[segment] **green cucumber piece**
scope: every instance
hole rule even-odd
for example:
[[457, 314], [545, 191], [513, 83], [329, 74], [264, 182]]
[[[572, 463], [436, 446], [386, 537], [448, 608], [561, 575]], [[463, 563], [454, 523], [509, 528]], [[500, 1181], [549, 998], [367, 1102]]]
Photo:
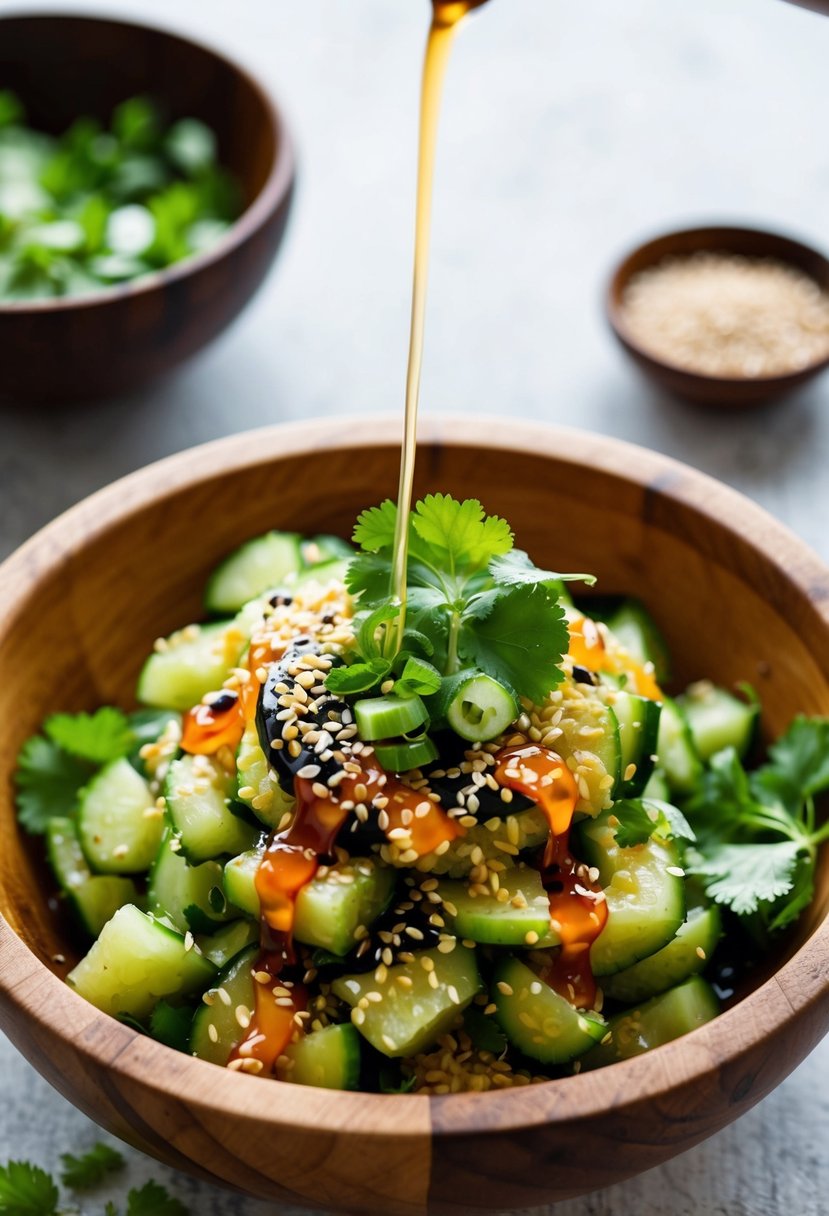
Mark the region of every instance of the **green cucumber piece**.
[[516, 696], [512, 691], [490, 676], [480, 672], [473, 672], [464, 677], [450, 677], [453, 681], [453, 691], [445, 715], [449, 727], [463, 739], [475, 742], [493, 739], [507, 729], [519, 715], [520, 709]]
[[527, 1056], [546, 1064], [561, 1064], [585, 1055], [607, 1032], [607, 1024], [598, 1013], [578, 1009], [538, 978], [535, 972], [514, 957], [507, 957], [498, 962], [493, 976], [492, 999], [496, 1006], [495, 1018], [512, 1044]]
[[321, 562], [301, 571], [295, 576], [287, 580], [286, 586], [289, 590], [315, 583], [325, 587], [332, 583], [343, 584], [352, 559], [353, 557], [337, 557]]
[[350, 1023], [329, 1026], [311, 1033], [288, 1046], [284, 1053], [284, 1061], [277, 1070], [278, 1079], [292, 1083], [336, 1090], [355, 1090], [359, 1088], [361, 1059], [360, 1035]]
[[652, 663], [656, 682], [662, 684], [670, 678], [670, 656], [664, 637], [643, 605], [635, 599], [630, 599], [623, 602], [619, 607], [607, 620], [607, 625], [617, 640], [637, 662], [643, 665]]
[[[440, 855], [428, 854], [419, 860], [416, 868], [421, 871], [456, 878], [465, 877], [473, 867], [471, 856], [476, 847], [480, 847], [486, 858], [496, 858], [504, 862], [506, 854], [495, 846], [496, 841], [507, 841], [507, 830], [503, 819], [492, 818], [466, 831], [464, 835], [451, 842], [449, 849]], [[518, 827], [514, 846], [521, 852], [537, 849], [545, 844], [549, 836], [549, 825], [543, 811], [535, 806], [514, 815]], [[509, 810], [508, 804], [504, 804], [505, 811]]]
[[205, 591], [205, 609], [214, 615], [236, 613], [244, 604], [270, 590], [284, 585], [287, 577], [296, 574], [301, 568], [300, 538], [298, 534], [272, 531], [265, 535], [249, 540], [228, 556], [215, 570], [208, 580]]
[[653, 771], [644, 788], [641, 795], [643, 798], [657, 801], [670, 802], [671, 792], [666, 778], [662, 770], [657, 767]]
[[672, 939], [685, 919], [686, 909], [685, 883], [676, 848], [673, 843], [651, 837], [646, 843], [629, 848], [619, 848], [610, 822], [613, 814], [611, 809], [593, 820], [585, 820], [581, 826], [581, 855], [588, 864], [597, 867], [607, 903], [608, 917], [604, 929], [591, 947], [591, 965], [595, 976], [605, 976], [623, 970], [657, 952]]
[[257, 727], [255, 721], [247, 724], [237, 752], [236, 763], [237, 770], [236, 789], [236, 798], [249, 807], [260, 821], [270, 829], [278, 829], [286, 813], [292, 812], [295, 807], [295, 800], [283, 790], [269, 766], [259, 742]]
[[615, 711], [611, 706], [605, 705], [602, 711], [596, 709], [591, 724], [602, 727], [602, 734], [598, 741], [590, 743], [589, 748], [601, 761], [608, 775], [612, 777], [614, 783], [610, 790], [611, 797], [616, 798], [622, 779], [622, 747], [620, 727]]
[[178, 1051], [187, 1052], [189, 1048], [189, 1041], [193, 1010], [190, 1005], [172, 1005], [166, 1001], [160, 1001], [150, 1014], [149, 1031], [151, 1037]]
[[605, 996], [625, 1004], [644, 1001], [679, 984], [684, 980], [706, 968], [716, 948], [722, 933], [721, 916], [717, 905], [711, 905], [706, 908], [698, 907], [689, 909], [688, 918], [679, 928], [674, 938], [660, 950], [623, 971], [602, 980], [602, 986]]
[[[355, 933], [359, 926], [368, 926], [387, 908], [393, 896], [397, 876], [395, 870], [371, 858], [353, 858], [348, 862], [330, 866], [304, 886], [298, 894], [295, 907], [294, 936], [298, 941], [324, 949], [339, 956], [347, 955], [356, 943]], [[251, 850], [229, 861], [225, 868], [224, 887], [227, 898], [247, 914], [259, 918], [260, 904], [255, 882], [262, 855], [262, 850]]]
[[[457, 943], [451, 953], [441, 953], [438, 949], [417, 953], [413, 962], [388, 967], [386, 982], [380, 986], [382, 1001], [370, 1002], [367, 1009], [355, 1009], [354, 1022], [360, 1032], [377, 1051], [388, 1057], [410, 1056], [423, 1050], [451, 1028], [458, 1016], [482, 988], [474, 951]], [[332, 991], [350, 1005], [355, 1008], [367, 993], [379, 991], [373, 971], [363, 974], [345, 975], [333, 981]], [[438, 980], [438, 987], [431, 987], [423, 959], [430, 960]], [[405, 988], [397, 982], [399, 977], [406, 977], [412, 984]]]
[[658, 761], [673, 793], [686, 794], [694, 790], [700, 779], [702, 772], [702, 764], [683, 710], [676, 702], [666, 697], [660, 718], [657, 746]]
[[608, 695], [619, 726], [621, 753], [620, 760], [621, 778], [618, 788], [614, 793], [614, 798], [630, 798], [639, 796], [647, 783], [654, 768], [661, 712], [661, 704], [620, 688], [612, 691]]
[[661, 994], [636, 1009], [616, 1015], [609, 1020], [607, 1039], [582, 1059], [582, 1069], [593, 1069], [635, 1056], [685, 1035], [718, 1015], [720, 1006], [712, 989], [700, 976], [695, 976], [674, 988]]
[[[190, 1038], [190, 1053], [200, 1058], [222, 1066], [226, 1065], [232, 1051], [245, 1033], [237, 1019], [236, 1011], [240, 1006], [249, 1011], [255, 1008], [255, 981], [253, 975], [260, 952], [259, 947], [254, 945], [237, 954], [223, 969], [205, 994], [210, 1003], [202, 1003], [194, 1014]], [[224, 990], [224, 998], [219, 998], [219, 990]]]
[[209, 933], [214, 929], [239, 915], [239, 911], [229, 903], [223, 889], [223, 868], [216, 860], [208, 860], [197, 866], [190, 865], [181, 852], [179, 839], [173, 830], [167, 829], [150, 875], [147, 895], [148, 911], [167, 920], [180, 932]]
[[708, 681], [700, 681], [689, 686], [685, 693], [677, 698], [676, 703], [684, 714], [698, 755], [704, 762], [717, 752], [732, 746], [740, 757], [744, 756], [753, 738], [759, 713], [759, 705], [746, 703]]
[[93, 870], [107, 874], [130, 874], [147, 870], [157, 854], [164, 830], [164, 820], [148, 784], [125, 757], [105, 765], [81, 793], [77, 820], [80, 843]]
[[417, 695], [401, 697], [392, 694], [368, 698], [357, 701], [354, 707], [354, 716], [360, 738], [367, 741], [390, 739], [395, 736], [407, 734], [418, 729], [428, 720], [429, 715], [423, 700]]
[[140, 1020], [147, 1016], [160, 999], [187, 995], [206, 985], [214, 973], [213, 965], [200, 952], [191, 939], [187, 939], [133, 905], [126, 905], [118, 910], [106, 925], [88, 953], [67, 976], [67, 983], [99, 1009], [114, 1016], [125, 1014]]
[[184, 754], [169, 766], [165, 782], [164, 795], [169, 815], [181, 842], [181, 850], [185, 858], [193, 865], [224, 855], [235, 855], [252, 846], [259, 834], [257, 830], [234, 815], [229, 806], [233, 783], [220, 764], [210, 757]]
[[393, 740], [387, 743], [377, 742], [374, 746], [376, 758], [385, 771], [395, 773], [404, 773], [416, 769], [421, 769], [438, 759], [438, 750], [430, 737], [424, 734], [416, 739], [405, 739]]
[[233, 921], [209, 935], [199, 935], [196, 939], [197, 946], [216, 968], [222, 969], [242, 950], [259, 942], [260, 930], [259, 924], [246, 919]]
[[201, 701], [207, 693], [221, 688], [232, 669], [239, 661], [248, 639], [244, 632], [234, 620], [190, 627], [171, 635], [161, 650], [154, 650], [145, 662], [138, 680], [137, 699], [147, 705], [181, 711], [185, 711]]
[[131, 878], [112, 875], [92, 875], [79, 841], [75, 822], [67, 818], [53, 818], [47, 824], [46, 839], [47, 856], [56, 879], [77, 923], [86, 934], [96, 937], [118, 909], [126, 904], [135, 902], [137, 894], [135, 885]]
[[[545, 946], [560, 944], [560, 939], [552, 931], [550, 923], [549, 897], [542, 884], [540, 872], [532, 868], [521, 865], [504, 871], [498, 876], [501, 889], [508, 891], [509, 899], [501, 903], [494, 895], [473, 895], [466, 883], [457, 881], [442, 881], [438, 887], [438, 894], [457, 911], [445, 914], [449, 929], [459, 937], [484, 944], [537, 948], [542, 940]], [[524, 906], [515, 907], [514, 899], [523, 901]]]

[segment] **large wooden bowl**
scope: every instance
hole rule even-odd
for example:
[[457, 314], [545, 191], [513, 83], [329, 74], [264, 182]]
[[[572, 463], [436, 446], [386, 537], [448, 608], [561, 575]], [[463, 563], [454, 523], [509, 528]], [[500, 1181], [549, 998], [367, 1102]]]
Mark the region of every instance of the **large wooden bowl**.
[[79, 116], [92, 115], [107, 124], [117, 103], [141, 93], [156, 99], [169, 120], [190, 116], [203, 120], [217, 135], [220, 161], [236, 175], [243, 189], [244, 213], [213, 248], [139, 280], [75, 298], [0, 303], [0, 397], [58, 402], [128, 392], [172, 369], [214, 339], [234, 319], [260, 286], [281, 244], [293, 193], [294, 163], [291, 142], [283, 120], [266, 91], [247, 71], [218, 53], [171, 32], [132, 23], [95, 17], [40, 13], [0, 18], [0, 87], [13, 89], [23, 99], [30, 123], [37, 129], [60, 134]]
[[[721, 1128], [762, 1098], [808, 1054], [829, 1026], [829, 855], [824, 855], [815, 900], [781, 954], [735, 1007], [688, 1037], [632, 1061], [524, 1090], [440, 1097], [332, 1093], [233, 1074], [165, 1048], [95, 1010], [60, 982], [73, 955], [47, 904], [48, 883], [35, 854], [15, 826], [11, 777], [19, 745], [49, 711], [130, 701], [138, 668], [153, 639], [199, 614], [204, 576], [231, 546], [270, 527], [348, 533], [358, 510], [396, 492], [398, 424], [372, 419], [291, 425], [218, 442], [158, 463], [94, 495], [40, 532], [0, 569], [0, 913], [0, 1025], [40, 1071], [68, 1098], [115, 1133], [168, 1163], [270, 1200], [410, 1216], [427, 1210], [461, 1213], [537, 1205], [610, 1184], [663, 1161]], [[603, 592], [635, 592], [650, 604], [673, 649], [679, 682], [707, 674], [726, 684], [749, 678], [761, 691], [766, 734], [782, 732], [795, 712], [829, 713], [829, 573], [814, 555], [756, 506], [709, 478], [655, 454], [612, 440], [513, 420], [425, 422], [415, 490], [475, 495], [513, 523], [519, 543], [551, 568], [594, 570]], [[782, 1127], [783, 1141], [801, 1129]]]

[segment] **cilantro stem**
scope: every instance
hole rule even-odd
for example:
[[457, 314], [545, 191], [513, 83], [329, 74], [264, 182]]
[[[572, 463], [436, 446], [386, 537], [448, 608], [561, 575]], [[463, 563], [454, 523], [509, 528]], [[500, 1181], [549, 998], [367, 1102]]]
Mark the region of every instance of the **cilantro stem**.
[[457, 610], [451, 613], [447, 646], [447, 652], [446, 675], [453, 675], [460, 669], [458, 649], [461, 621], [461, 615]]

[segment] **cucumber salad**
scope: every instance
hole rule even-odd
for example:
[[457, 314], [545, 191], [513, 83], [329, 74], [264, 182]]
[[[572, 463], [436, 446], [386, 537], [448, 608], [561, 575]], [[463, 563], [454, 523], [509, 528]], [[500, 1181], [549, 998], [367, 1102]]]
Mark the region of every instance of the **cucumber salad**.
[[244, 544], [215, 570], [205, 590], [205, 619], [156, 642], [137, 679], [137, 709], [53, 714], [21, 750], [17, 776], [20, 823], [40, 835], [60, 893], [57, 915], [71, 920], [80, 949], [66, 982], [90, 1003], [166, 1044], [232, 1070], [326, 1088], [438, 1094], [524, 1085], [613, 1063], [674, 1039], [712, 1019], [734, 990], [733, 961], [765, 952], [810, 902], [816, 853], [829, 828], [816, 814], [814, 797], [829, 784], [829, 720], [800, 717], [764, 755], [759, 746], [759, 703], [751, 688], [725, 689], [703, 679], [674, 696], [665, 642], [644, 607], [634, 599], [597, 599], [589, 577], [540, 569], [515, 545], [509, 525], [471, 501], [434, 493], [418, 503], [409, 517], [406, 602], [389, 597], [396, 509], [390, 501], [361, 513], [350, 544], [336, 537], [273, 532]]

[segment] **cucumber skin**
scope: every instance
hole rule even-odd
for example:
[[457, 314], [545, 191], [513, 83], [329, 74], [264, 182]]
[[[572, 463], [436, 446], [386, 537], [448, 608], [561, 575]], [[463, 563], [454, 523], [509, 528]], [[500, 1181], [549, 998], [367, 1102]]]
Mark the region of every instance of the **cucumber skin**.
[[[226, 989], [231, 999], [229, 1004], [217, 999], [209, 1006], [202, 1003], [195, 1012], [190, 1033], [189, 1049], [191, 1054], [213, 1063], [225, 1066], [232, 1050], [244, 1032], [235, 1017], [235, 1009], [241, 1004], [251, 1011], [255, 1003], [253, 969], [260, 952], [258, 945], [252, 945], [233, 956], [210, 985], [208, 992], [214, 993], [221, 989]], [[211, 1025], [215, 1027], [218, 1038], [213, 1042], [208, 1029]]]
[[558, 937], [553, 934], [550, 923], [549, 896], [543, 887], [540, 872], [530, 867], [517, 867], [505, 870], [500, 876], [501, 887], [509, 890], [512, 897], [519, 892], [527, 899], [528, 907], [523, 909], [512, 908], [510, 901], [500, 902], [493, 896], [470, 896], [467, 883], [452, 880], [440, 882], [437, 893], [457, 909], [457, 915], [447, 913], [451, 933], [455, 932], [459, 938], [472, 940], [481, 944], [520, 947], [527, 947], [525, 936], [528, 931], [536, 932], [537, 936], [534, 948], [540, 948], [539, 942], [543, 941], [545, 946], [558, 944]]
[[278, 1072], [278, 1079], [291, 1083], [343, 1091], [352, 1091], [359, 1088], [361, 1060], [361, 1038], [355, 1027], [349, 1023], [329, 1026], [306, 1035], [297, 1042], [288, 1046], [284, 1053], [289, 1064]]
[[[148, 870], [157, 854], [164, 829], [163, 818], [159, 815], [147, 816], [143, 813], [153, 808], [155, 801], [147, 783], [125, 758], [109, 762], [92, 779], [81, 793], [77, 820], [79, 841], [92, 870], [108, 874], [133, 874]], [[127, 844], [127, 852], [122, 856], [115, 855], [114, 850]], [[119, 803], [118, 799], [123, 790], [126, 799]]]
[[[509, 1041], [525, 1055], [544, 1064], [564, 1064], [588, 1052], [607, 1032], [607, 1025], [601, 1016], [593, 1012], [578, 1010], [546, 984], [542, 982], [530, 968], [512, 956], [500, 961], [493, 975], [492, 999], [496, 1006], [495, 1018]], [[527, 1026], [521, 1019], [521, 1014], [534, 1019], [538, 1026]], [[534, 994], [529, 987], [534, 984], [540, 985], [540, 991]], [[513, 991], [504, 993], [498, 984], [505, 984]]]
[[206, 611], [215, 615], [234, 613], [240, 610], [245, 603], [283, 584], [288, 576], [297, 574], [302, 567], [299, 534], [272, 531], [248, 540], [228, 555], [212, 573], [206, 585], [204, 599]]
[[640, 1054], [681, 1037], [719, 1015], [719, 1004], [711, 987], [699, 976], [695, 976], [625, 1013], [617, 1014], [609, 1020], [608, 1027], [611, 1037], [606, 1043], [602, 1042], [582, 1059], [583, 1070], [602, 1067]]
[[[713, 904], [704, 909], [692, 909], [687, 920], [680, 926], [674, 939], [660, 950], [625, 970], [603, 978], [602, 988], [606, 997], [627, 1004], [645, 1001], [678, 985], [695, 974], [702, 972], [708, 965], [722, 934], [721, 916], [718, 907]], [[705, 953], [702, 959], [696, 952], [698, 946]]]

